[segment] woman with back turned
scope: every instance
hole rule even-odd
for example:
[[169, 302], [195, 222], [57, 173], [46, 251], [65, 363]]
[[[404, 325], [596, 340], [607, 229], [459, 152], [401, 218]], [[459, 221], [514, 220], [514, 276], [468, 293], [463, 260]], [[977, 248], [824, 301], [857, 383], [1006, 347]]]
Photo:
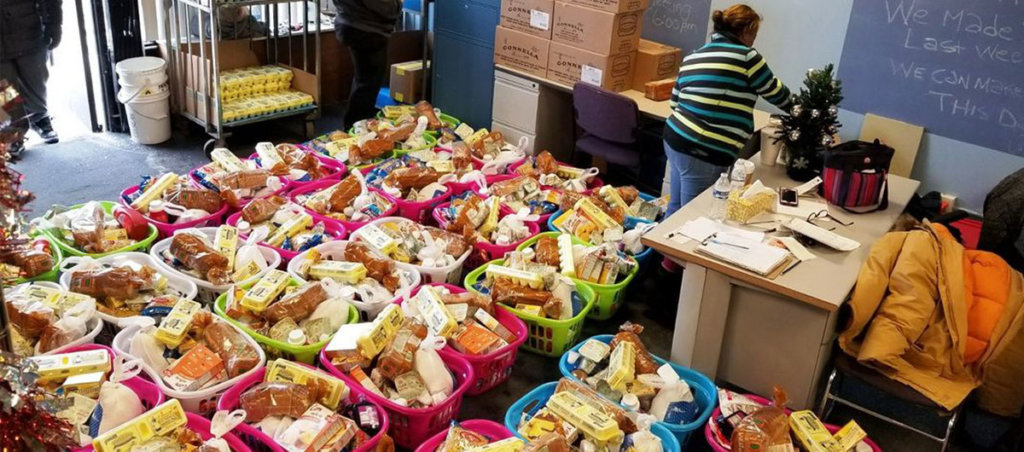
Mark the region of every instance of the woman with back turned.
[[[666, 121], [664, 132], [664, 146], [669, 166], [671, 198], [667, 213], [673, 213], [715, 183], [718, 178], [734, 161], [753, 131], [753, 108], [759, 96], [782, 109], [787, 109], [790, 103], [790, 91], [770, 70], [765, 59], [752, 47], [758, 33], [761, 17], [749, 6], [740, 4], [713, 13], [714, 32], [709, 43], [684, 58], [670, 102], [672, 114]], [[666, 259], [662, 265], [671, 272], [679, 268]]]

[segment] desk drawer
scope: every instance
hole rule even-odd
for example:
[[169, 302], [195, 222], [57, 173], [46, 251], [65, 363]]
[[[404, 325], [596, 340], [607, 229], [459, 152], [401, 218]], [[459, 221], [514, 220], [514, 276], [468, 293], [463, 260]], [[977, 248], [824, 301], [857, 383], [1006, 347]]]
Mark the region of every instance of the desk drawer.
[[496, 69], [494, 82], [492, 120], [523, 131], [528, 134], [533, 135], [537, 133], [537, 110], [540, 98], [539, 87], [536, 82], [529, 81], [510, 75]]

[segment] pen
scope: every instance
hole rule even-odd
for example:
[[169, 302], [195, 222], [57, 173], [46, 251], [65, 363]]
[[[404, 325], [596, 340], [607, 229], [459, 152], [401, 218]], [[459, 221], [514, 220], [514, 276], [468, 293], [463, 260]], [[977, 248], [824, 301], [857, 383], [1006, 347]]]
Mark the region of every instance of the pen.
[[745, 250], [749, 250], [749, 247], [744, 246], [715, 240], [711, 240], [710, 243], [713, 243], [726, 246], [730, 246], [736, 248]]
[[784, 275], [790, 271], [802, 262], [802, 261], [797, 260], [796, 262], [792, 264], [781, 273], [780, 276], [783, 275]]

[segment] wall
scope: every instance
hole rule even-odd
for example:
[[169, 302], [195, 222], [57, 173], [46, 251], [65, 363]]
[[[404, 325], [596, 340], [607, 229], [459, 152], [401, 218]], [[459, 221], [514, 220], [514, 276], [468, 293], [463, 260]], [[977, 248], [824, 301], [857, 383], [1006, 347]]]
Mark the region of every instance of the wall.
[[[857, 65], [856, 61], [840, 61], [844, 45], [856, 45], [856, 42], [844, 42], [854, 0], [744, 0], [765, 18], [755, 47], [765, 55], [773, 71], [794, 91], [800, 87], [808, 68], [819, 68], [829, 63]], [[985, 196], [1003, 177], [1024, 166], [1024, 158], [926, 132], [911, 175], [922, 182], [921, 193], [936, 190], [958, 195], [959, 207], [976, 212], [981, 211]], [[857, 139], [864, 115], [842, 109], [840, 117], [843, 127], [840, 132], [843, 139]], [[711, 10], [722, 9], [736, 3], [736, 0], [712, 0]], [[702, 3], [701, 0], [674, 0], [683, 3]], [[773, 107], [762, 103], [759, 107], [774, 112]]]

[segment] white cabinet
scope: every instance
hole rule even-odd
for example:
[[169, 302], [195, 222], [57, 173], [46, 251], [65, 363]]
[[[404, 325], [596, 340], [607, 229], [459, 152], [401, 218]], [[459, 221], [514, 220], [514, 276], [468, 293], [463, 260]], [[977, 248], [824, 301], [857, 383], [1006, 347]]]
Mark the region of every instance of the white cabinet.
[[495, 73], [491, 130], [503, 132], [508, 142], [518, 142], [519, 138], [525, 136], [528, 141], [528, 152], [535, 153], [541, 150], [549, 150], [558, 158], [563, 158], [569, 154], [572, 144], [573, 112], [571, 102], [571, 94], [558, 91], [535, 81], [496, 69]]

